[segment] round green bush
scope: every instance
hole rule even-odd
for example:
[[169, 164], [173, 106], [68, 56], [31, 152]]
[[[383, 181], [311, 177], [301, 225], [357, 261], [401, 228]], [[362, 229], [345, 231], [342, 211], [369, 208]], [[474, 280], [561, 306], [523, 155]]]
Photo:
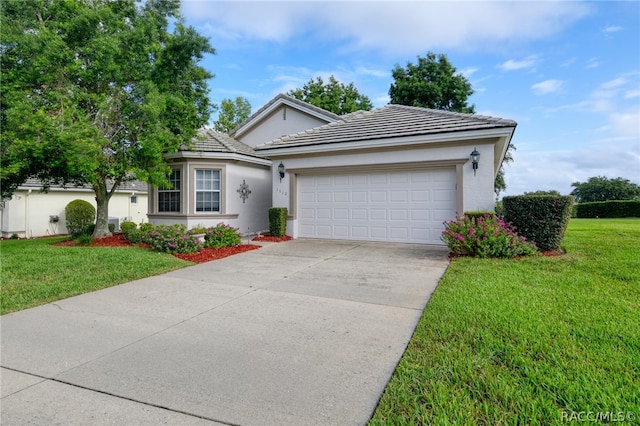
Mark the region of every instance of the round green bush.
[[65, 223], [69, 234], [76, 237], [85, 234], [89, 226], [95, 223], [96, 215], [96, 210], [89, 202], [78, 199], [70, 202], [65, 208], [65, 215], [66, 219]]

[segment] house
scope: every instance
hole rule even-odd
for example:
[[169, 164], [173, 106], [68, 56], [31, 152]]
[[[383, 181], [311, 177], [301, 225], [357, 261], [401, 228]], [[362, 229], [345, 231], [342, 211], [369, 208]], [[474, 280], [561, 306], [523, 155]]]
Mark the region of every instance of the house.
[[[42, 183], [37, 179], [28, 179], [23, 185], [19, 186], [11, 198], [0, 203], [0, 228], [1, 236], [5, 238], [15, 235], [22, 238], [28, 238], [62, 234], [67, 234], [65, 212], [65, 208], [68, 203], [76, 199], [83, 199], [96, 207], [95, 194], [89, 186], [71, 187], [64, 187], [57, 185], [51, 186], [48, 192], [42, 192]], [[139, 181], [130, 181], [122, 184], [114, 193], [109, 203], [109, 220], [118, 230], [120, 222], [128, 220], [138, 223], [147, 222], [147, 184]]]
[[[193, 145], [166, 157], [172, 162], [174, 189], [150, 189], [149, 219], [153, 223], [184, 223], [190, 227], [199, 224], [208, 226], [221, 222], [228, 223], [246, 233], [267, 230], [268, 207], [288, 207], [287, 233], [293, 237], [439, 244], [444, 221], [454, 219], [457, 213], [473, 210], [493, 210], [495, 201], [494, 181], [516, 127], [514, 120], [389, 104], [379, 109], [338, 116], [286, 95], [278, 95], [227, 136], [204, 128]], [[472, 152], [480, 156], [475, 165], [470, 157]]]
[[254, 150], [254, 146], [278, 137], [316, 127], [338, 120], [339, 116], [289, 96], [280, 94], [241, 124], [229, 135], [209, 129], [201, 129], [191, 146], [184, 146], [176, 153], [165, 155], [172, 169], [170, 180], [172, 184], [171, 188], [151, 187], [149, 195], [149, 221], [153, 224], [167, 224], [180, 223], [186, 225], [189, 229], [199, 225], [210, 227], [222, 222], [238, 228], [242, 235], [268, 231], [268, 210], [272, 205], [272, 161]]

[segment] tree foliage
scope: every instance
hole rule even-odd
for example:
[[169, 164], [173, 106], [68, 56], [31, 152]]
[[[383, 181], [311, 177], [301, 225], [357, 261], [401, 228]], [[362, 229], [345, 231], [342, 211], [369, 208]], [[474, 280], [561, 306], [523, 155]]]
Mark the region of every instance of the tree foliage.
[[589, 202], [594, 202], [616, 200], [629, 200], [640, 199], [640, 186], [620, 177], [612, 179], [604, 177], [591, 177], [585, 182], [574, 182], [571, 186], [575, 188], [571, 193], [578, 203]]
[[368, 97], [359, 93], [353, 83], [346, 85], [337, 81], [334, 76], [330, 76], [329, 81], [325, 84], [321, 77], [317, 77], [315, 81], [312, 79], [302, 87], [288, 92], [289, 95], [318, 107], [334, 113], [340, 115], [346, 114], [360, 110], [371, 110], [373, 105]]
[[196, 130], [207, 122], [212, 107], [208, 98], [207, 80], [213, 76], [197, 64], [204, 54], [215, 52], [207, 40], [181, 21], [179, 0], [103, 0], [81, 1], [46, 0], [5, 0], [0, 3], [2, 84], [0, 88], [0, 117], [2, 128], [1, 168], [2, 196], [7, 197], [29, 177], [39, 178], [46, 188], [52, 184], [90, 184], [96, 194], [97, 220], [94, 236], [108, 235], [108, 201], [122, 182], [136, 178], [155, 184], [165, 183], [168, 170], [162, 153], [176, 151], [195, 136]]
[[[446, 55], [428, 52], [426, 57], [417, 56], [417, 63], [408, 62], [405, 68], [398, 65], [391, 71], [394, 81], [391, 85], [389, 92], [391, 104], [396, 104], [465, 113], [475, 114], [475, 105], [468, 105], [468, 98], [474, 93], [471, 83], [462, 75], [457, 70], [449, 61]], [[502, 163], [497, 173], [494, 183], [494, 189], [497, 195], [507, 189], [505, 180], [504, 165], [513, 162], [512, 152], [516, 149], [514, 145], [510, 143]]]
[[475, 113], [474, 105], [469, 106], [467, 100], [474, 92], [470, 83], [464, 76], [458, 73], [456, 68], [450, 63], [446, 55], [429, 52], [425, 57], [417, 56], [417, 63], [408, 62], [405, 68], [396, 65], [392, 72], [394, 81], [391, 85], [389, 92], [391, 104], [396, 104], [467, 113]]
[[235, 100], [227, 99], [223, 99], [220, 105], [220, 111], [218, 120], [214, 122], [214, 128], [218, 131], [228, 133], [248, 118], [251, 114], [251, 106], [248, 100], [242, 97], [236, 97]]

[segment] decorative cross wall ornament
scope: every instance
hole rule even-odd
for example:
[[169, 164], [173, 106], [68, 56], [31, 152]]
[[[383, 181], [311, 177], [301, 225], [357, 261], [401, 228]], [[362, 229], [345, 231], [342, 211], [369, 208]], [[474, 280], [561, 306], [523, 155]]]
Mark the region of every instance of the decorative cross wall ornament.
[[239, 189], [236, 191], [240, 194], [240, 198], [243, 200], [243, 204], [245, 203], [248, 198], [251, 193], [251, 191], [246, 183], [244, 179], [243, 178], [243, 183], [241, 184]]

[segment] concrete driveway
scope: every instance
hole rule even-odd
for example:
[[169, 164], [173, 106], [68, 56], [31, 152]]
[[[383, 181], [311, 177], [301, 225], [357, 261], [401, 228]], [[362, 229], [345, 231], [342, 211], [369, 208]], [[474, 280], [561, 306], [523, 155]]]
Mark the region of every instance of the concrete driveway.
[[1, 424], [6, 425], [31, 424], [52, 425], [121, 424], [344, 425], [366, 424], [411, 336], [426, 303], [447, 266], [447, 251], [443, 248], [414, 245], [312, 240], [296, 240], [288, 242], [267, 244], [261, 249], [102, 290], [1, 317]]

